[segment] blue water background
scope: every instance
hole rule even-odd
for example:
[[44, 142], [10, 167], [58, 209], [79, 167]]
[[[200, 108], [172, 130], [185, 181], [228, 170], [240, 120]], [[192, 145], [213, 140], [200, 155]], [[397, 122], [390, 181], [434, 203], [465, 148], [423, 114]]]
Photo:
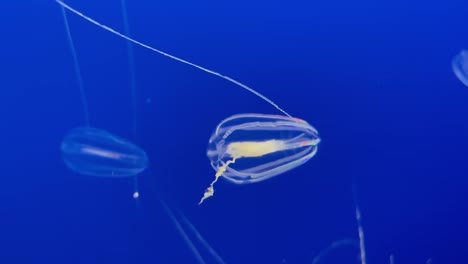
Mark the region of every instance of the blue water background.
[[[88, 100], [91, 124], [131, 140], [147, 151], [151, 165], [139, 178], [141, 198], [137, 204], [131, 197], [133, 186], [130, 179], [104, 179], [79, 175], [68, 170], [62, 162], [59, 146], [62, 139], [70, 129], [84, 124], [82, 106], [60, 8], [54, 1], [6, 1], [0, 11], [1, 120], [0, 263], [197, 263], [159, 203], [162, 198], [173, 208], [182, 211], [227, 263], [310, 263], [315, 255], [333, 241], [357, 237], [351, 186], [356, 184], [365, 228], [368, 263], [388, 263], [389, 254], [395, 254], [395, 263], [425, 263], [430, 257], [434, 263], [468, 263], [467, 191], [468, 183], [468, 90], [455, 77], [450, 66], [451, 59], [463, 48], [468, 48], [468, 2], [460, 0], [440, 1], [245, 1], [127, 1], [131, 33], [136, 39], [240, 80], [264, 93], [294, 116], [305, 119], [319, 130], [322, 140], [317, 155], [302, 167], [261, 183], [243, 186], [219, 182], [215, 196], [200, 207], [196, 203], [214, 175], [205, 153], [208, 139], [218, 122], [232, 114], [252, 112], [278, 114], [275, 109], [237, 86], [139, 47], [134, 47], [137, 93], [137, 138], [133, 137], [130, 81], [125, 41], [69, 13], [69, 21], [76, 46]], [[85, 1], [69, 0], [69, 4], [113, 28], [123, 30], [119, 0]]]

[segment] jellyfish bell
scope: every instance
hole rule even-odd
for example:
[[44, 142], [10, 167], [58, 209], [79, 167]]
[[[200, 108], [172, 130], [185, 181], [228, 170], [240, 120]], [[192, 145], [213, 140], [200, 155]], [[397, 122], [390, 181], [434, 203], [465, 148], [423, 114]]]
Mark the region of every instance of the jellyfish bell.
[[78, 173], [86, 175], [109, 178], [119, 178], [136, 176], [147, 168], [148, 164], [148, 158], [146, 152], [136, 145], [125, 139], [110, 133], [102, 129], [91, 127], [79, 127], [71, 130], [64, 138], [61, 144], [61, 151], [63, 160], [68, 168]]
[[317, 130], [304, 120], [286, 116], [248, 113], [235, 115], [225, 119], [217, 126], [209, 141], [207, 155], [215, 172], [215, 179], [207, 189], [199, 204], [214, 194], [213, 184], [221, 177], [236, 184], [248, 184], [263, 181], [293, 169], [305, 163], [316, 154], [320, 140]]
[[[258, 114], [248, 113], [250, 114], [238, 114], [225, 119], [219, 124], [209, 140], [207, 154], [212, 166], [216, 171], [230, 160], [236, 160], [236, 166], [227, 167], [223, 175], [225, 179], [237, 184], [244, 184], [262, 181], [287, 171], [304, 163], [315, 155], [320, 141], [317, 130], [305, 121], [300, 119], [276, 115]], [[255, 160], [262, 161], [256, 164]]]

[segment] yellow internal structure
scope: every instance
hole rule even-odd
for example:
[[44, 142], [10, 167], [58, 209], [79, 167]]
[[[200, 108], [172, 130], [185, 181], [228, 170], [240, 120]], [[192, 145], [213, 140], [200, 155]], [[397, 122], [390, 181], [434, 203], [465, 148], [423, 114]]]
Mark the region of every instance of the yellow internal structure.
[[284, 146], [283, 141], [277, 140], [268, 140], [266, 141], [250, 141], [236, 142], [230, 143], [227, 147], [226, 154], [233, 157], [220, 167], [218, 169], [215, 175], [215, 179], [206, 190], [204, 194], [199, 203], [199, 205], [203, 203], [204, 200], [214, 195], [214, 185], [217, 181], [220, 176], [225, 172], [230, 164], [235, 163], [236, 159], [240, 158], [249, 157], [259, 157], [278, 151], [284, 150]]
[[265, 141], [253, 141], [233, 142], [228, 145], [226, 153], [231, 156], [236, 157], [258, 157], [278, 151], [283, 150], [282, 145], [283, 147], [282, 141], [278, 140], [269, 140]]

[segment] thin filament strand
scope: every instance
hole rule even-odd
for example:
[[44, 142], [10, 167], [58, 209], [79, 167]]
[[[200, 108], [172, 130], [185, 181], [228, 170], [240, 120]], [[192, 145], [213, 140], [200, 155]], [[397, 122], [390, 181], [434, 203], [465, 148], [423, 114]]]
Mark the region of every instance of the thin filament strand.
[[90, 22], [114, 34], [131, 42], [140, 46], [148, 49], [167, 57], [198, 69], [226, 80], [239, 86], [252, 93], [258, 97], [265, 101], [274, 107], [285, 115], [291, 117], [288, 113], [267, 97], [246, 85], [230, 77], [221, 74], [217, 72], [203, 67], [196, 64], [175, 56], [167, 53], [131, 38], [107, 26], [102, 24], [78, 11], [66, 4], [60, 0], [55, 1], [70, 11]]

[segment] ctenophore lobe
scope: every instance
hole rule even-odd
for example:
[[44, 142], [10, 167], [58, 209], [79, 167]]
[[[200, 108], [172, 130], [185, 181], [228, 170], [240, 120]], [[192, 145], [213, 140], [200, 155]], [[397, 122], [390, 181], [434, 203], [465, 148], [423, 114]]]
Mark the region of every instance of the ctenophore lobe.
[[147, 154], [141, 148], [125, 139], [119, 137], [101, 129], [90, 127], [78, 127], [70, 131], [64, 138], [61, 144], [62, 157], [67, 167], [72, 170], [81, 174], [102, 177], [129, 177], [137, 175], [147, 168], [148, 164]]

